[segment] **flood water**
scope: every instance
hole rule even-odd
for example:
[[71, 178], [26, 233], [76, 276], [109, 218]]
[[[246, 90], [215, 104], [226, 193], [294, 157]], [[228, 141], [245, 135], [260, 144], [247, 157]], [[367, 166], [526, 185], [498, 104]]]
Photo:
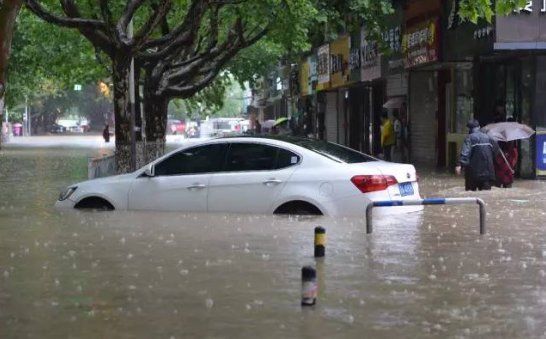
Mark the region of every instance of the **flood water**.
[[[121, 212], [100, 213], [84, 212], [57, 212], [53, 206], [60, 190], [69, 184], [86, 179], [86, 156], [100, 154], [103, 150], [8, 148], [0, 152], [0, 338], [401, 338], [537, 338], [546, 336], [546, 184], [534, 181], [519, 181], [514, 189], [471, 194], [485, 199], [488, 211], [488, 234], [479, 236], [478, 206], [429, 206], [423, 213], [374, 219], [374, 233], [366, 236], [364, 220], [317, 218], [303, 219], [267, 216]], [[421, 174], [423, 194], [428, 197], [463, 197], [462, 181], [447, 174]], [[300, 306], [302, 265], [316, 265], [319, 283], [319, 298], [315, 307], [304, 309]], [[327, 257], [316, 262], [313, 257], [313, 228], [320, 225], [327, 229]]]

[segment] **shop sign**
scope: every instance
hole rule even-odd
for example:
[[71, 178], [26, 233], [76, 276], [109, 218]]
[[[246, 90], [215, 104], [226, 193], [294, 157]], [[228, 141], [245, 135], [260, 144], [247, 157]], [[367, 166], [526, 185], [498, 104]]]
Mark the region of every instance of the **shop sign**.
[[299, 96], [301, 92], [300, 79], [300, 73], [299, 66], [294, 64], [291, 68], [290, 73], [290, 92], [291, 96]]
[[348, 65], [349, 63], [350, 46], [349, 48], [350, 38], [347, 36], [342, 36], [330, 44], [330, 58], [331, 76], [330, 80], [332, 88], [340, 87], [344, 85], [349, 82], [349, 77], [350, 73]]
[[349, 62], [349, 67], [351, 71], [357, 70], [361, 68], [361, 49], [359, 48], [352, 48], [350, 49]]
[[388, 65], [389, 71], [392, 71], [397, 69], [404, 68], [405, 64], [405, 60], [406, 59], [403, 58], [399, 59], [389, 60]]
[[433, 62], [438, 61], [438, 49], [439, 45], [438, 40], [438, 18], [433, 18], [435, 19], [428, 20], [408, 28], [403, 37], [402, 44], [402, 50], [406, 57], [406, 68], [427, 64]]
[[401, 41], [402, 35], [402, 28], [401, 26], [397, 26], [387, 30], [383, 35], [383, 39], [386, 44], [390, 49], [391, 53], [394, 54], [400, 53], [402, 48], [402, 39]]
[[515, 13], [533, 13], [534, 10], [538, 11], [539, 9], [541, 13], [546, 13], [546, 0], [541, 0], [537, 1], [528, 1], [525, 7], [514, 10]]
[[378, 78], [382, 76], [381, 60], [378, 43], [372, 40], [369, 36], [367, 31], [364, 27], [361, 32], [361, 81], [371, 81]]
[[546, 177], [546, 128], [541, 127], [537, 127], [536, 136], [536, 175], [542, 177]]
[[300, 94], [301, 96], [305, 96], [309, 95], [310, 72], [310, 65], [308, 60], [305, 60], [300, 66], [299, 80], [300, 82], [300, 90], [301, 88]]
[[317, 54], [317, 73], [318, 79], [317, 90], [321, 90], [329, 88], [330, 76], [331, 74], [330, 69], [330, 45], [324, 45], [319, 48]]
[[318, 83], [317, 62], [317, 57], [316, 55], [312, 55], [308, 57], [309, 69], [309, 78], [310, 94], [312, 94], [312, 91], [316, 89], [317, 81]]
[[494, 32], [494, 27], [490, 25], [486, 27], [481, 27], [475, 30], [473, 35], [475, 40], [486, 39], [484, 38], [492, 37]]

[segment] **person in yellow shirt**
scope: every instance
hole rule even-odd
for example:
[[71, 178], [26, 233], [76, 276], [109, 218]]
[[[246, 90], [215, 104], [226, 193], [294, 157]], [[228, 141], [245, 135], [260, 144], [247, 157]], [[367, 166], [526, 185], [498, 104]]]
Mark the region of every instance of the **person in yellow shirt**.
[[384, 160], [391, 161], [392, 157], [392, 149], [396, 142], [395, 134], [393, 125], [388, 116], [388, 112], [382, 112], [381, 143], [381, 147], [383, 148]]

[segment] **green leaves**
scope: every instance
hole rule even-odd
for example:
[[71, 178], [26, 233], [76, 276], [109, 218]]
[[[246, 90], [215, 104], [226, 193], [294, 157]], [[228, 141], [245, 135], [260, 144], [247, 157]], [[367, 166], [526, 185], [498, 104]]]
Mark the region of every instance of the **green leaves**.
[[10, 66], [8, 70], [9, 90], [7, 96], [8, 106], [15, 106], [23, 102], [26, 97], [30, 98], [47, 95], [54, 95], [65, 90], [71, 89], [75, 83], [83, 84], [96, 82], [108, 76], [107, 65], [101, 65], [96, 61], [94, 47], [77, 31], [64, 29], [45, 23], [26, 10], [22, 10], [19, 16], [13, 40], [12, 53], [10, 60]]
[[526, 0], [497, 0], [493, 6], [492, 0], [461, 0], [459, 13], [462, 18], [467, 19], [476, 24], [481, 17], [491, 23], [493, 15], [507, 15], [520, 8], [525, 7], [528, 1]]

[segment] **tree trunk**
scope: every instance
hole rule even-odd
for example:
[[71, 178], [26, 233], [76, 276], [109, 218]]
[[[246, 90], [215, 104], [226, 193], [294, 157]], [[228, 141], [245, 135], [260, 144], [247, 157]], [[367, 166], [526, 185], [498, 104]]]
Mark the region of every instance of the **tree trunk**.
[[132, 157], [131, 146], [131, 129], [130, 108], [129, 85], [128, 81], [130, 61], [122, 57], [118, 59], [114, 57], [113, 64], [114, 102], [115, 130], [116, 154], [116, 169], [117, 173], [126, 173], [131, 172], [131, 161]]
[[1, 148], [3, 125], [2, 127], [3, 120], [4, 98], [6, 87], [6, 77], [11, 46], [12, 39], [16, 18], [24, 0], [4, 0], [0, 2], [0, 148]]
[[166, 131], [167, 125], [168, 103], [168, 99], [162, 96], [155, 95], [155, 90], [149, 87], [146, 82], [144, 89], [144, 107], [146, 134], [146, 160], [150, 162], [164, 155], [165, 151]]
[[134, 88], [135, 90], [135, 125], [137, 129], [136, 133], [136, 142], [142, 142], [143, 140], [142, 119], [141, 101], [140, 90], [140, 82], [141, 68], [138, 62], [135, 59], [135, 80], [134, 78], [135, 84]]

